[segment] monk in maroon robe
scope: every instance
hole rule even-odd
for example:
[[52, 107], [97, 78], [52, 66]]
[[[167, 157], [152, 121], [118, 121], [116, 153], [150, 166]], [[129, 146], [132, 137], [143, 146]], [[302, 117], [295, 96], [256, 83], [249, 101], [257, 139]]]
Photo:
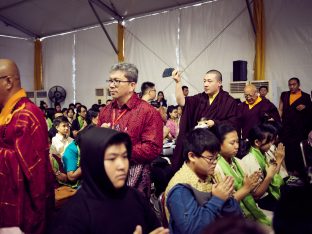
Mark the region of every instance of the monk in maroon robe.
[[247, 101], [240, 104], [238, 110], [239, 114], [239, 121], [240, 127], [242, 134], [242, 139], [246, 139], [251, 128], [257, 125], [267, 121], [272, 121], [281, 122], [279, 113], [277, 109], [274, 104], [267, 99], [259, 96], [257, 89], [254, 85], [250, 84], [244, 88], [244, 94]]
[[226, 92], [222, 90], [222, 74], [216, 70], [211, 70], [207, 72], [203, 80], [204, 82], [204, 92], [193, 96], [184, 97], [181, 86], [181, 75], [175, 70], [173, 73], [173, 78], [176, 83], [176, 97], [178, 105], [183, 106], [183, 113], [180, 120], [180, 128], [173, 157], [171, 159], [173, 170], [176, 171], [181, 167], [184, 161], [182, 157], [183, 147], [183, 141], [187, 133], [194, 129], [194, 128], [202, 118], [205, 118], [208, 127], [212, 127], [215, 125], [223, 123], [227, 123], [235, 127], [238, 127], [237, 118], [237, 103], [235, 99]]
[[286, 166], [288, 171], [296, 175], [304, 173], [304, 168], [303, 161], [300, 148], [300, 142], [307, 139], [309, 133], [312, 129], [312, 107], [310, 95], [300, 90], [300, 80], [297, 78], [291, 78], [288, 82], [289, 90], [291, 91], [283, 92], [281, 95], [279, 109], [282, 119], [283, 128], [282, 129], [281, 139], [285, 146], [285, 160]]
[[12, 229], [21, 231], [25, 233], [44, 233], [48, 213], [53, 207], [54, 200], [53, 179], [52, 169], [49, 161], [48, 150], [48, 142], [47, 127], [45, 119], [41, 110], [32, 103], [26, 96], [25, 90], [21, 89], [19, 73], [17, 66], [13, 61], [6, 59], [0, 59], [0, 107], [1, 111], [0, 116], [0, 214], [0, 232], [5, 229], [8, 230]]

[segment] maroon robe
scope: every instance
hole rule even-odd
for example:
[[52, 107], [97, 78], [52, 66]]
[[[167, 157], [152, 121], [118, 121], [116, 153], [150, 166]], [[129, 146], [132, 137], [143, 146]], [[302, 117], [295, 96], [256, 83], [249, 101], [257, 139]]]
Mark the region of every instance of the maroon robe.
[[16, 112], [8, 124], [0, 126], [0, 223], [0, 227], [10, 227], [17, 226], [25, 233], [44, 233], [44, 230], [48, 213], [53, 208], [54, 200], [53, 178], [52, 169], [49, 159], [49, 155], [48, 138], [46, 121], [41, 110], [36, 106], [27, 98], [22, 98], [15, 106], [13, 111], [25, 104], [24, 108]]
[[[290, 105], [289, 101], [290, 99], [290, 91], [281, 93], [281, 102], [283, 103], [282, 118], [282, 122], [283, 126], [281, 135], [281, 139], [285, 146], [285, 161], [287, 170], [292, 172], [295, 171], [303, 173], [303, 162], [300, 147], [300, 142], [307, 139], [308, 135], [312, 128], [312, 106], [311, 102], [310, 95], [302, 91], [302, 96]], [[306, 108], [300, 111], [296, 109], [297, 106], [302, 104], [306, 106]]]
[[249, 109], [249, 105], [245, 102], [241, 103], [238, 108], [240, 117], [239, 118], [240, 128], [242, 131], [242, 138], [244, 139], [248, 138], [248, 134], [251, 128], [266, 121], [271, 118], [272, 118], [277, 122], [281, 122], [281, 120], [277, 109], [273, 103], [272, 103], [267, 99], [263, 99], [251, 109]]
[[237, 103], [235, 99], [226, 92], [221, 89], [210, 106], [208, 95], [204, 92], [196, 95], [185, 98], [185, 104], [181, 118], [180, 123], [180, 128], [175, 150], [174, 149], [174, 154], [171, 160], [172, 164], [173, 170], [176, 171], [182, 166], [183, 162], [183, 141], [186, 134], [193, 130], [199, 120], [203, 117], [210, 119], [214, 121], [216, 125], [223, 123], [229, 124], [237, 128], [238, 127], [237, 116]]

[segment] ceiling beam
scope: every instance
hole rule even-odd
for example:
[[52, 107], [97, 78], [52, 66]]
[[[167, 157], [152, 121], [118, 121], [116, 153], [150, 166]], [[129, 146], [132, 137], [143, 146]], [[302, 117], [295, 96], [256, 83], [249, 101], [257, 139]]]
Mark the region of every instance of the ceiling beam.
[[0, 15], [0, 21], [2, 21], [6, 24], [13, 27], [14, 28], [22, 32], [31, 37], [36, 38], [40, 38], [40, 36], [29, 30], [8, 19], [5, 17]]
[[9, 9], [16, 6], [26, 2], [28, 0], [20, 0], [20, 1], [10, 4], [9, 4], [5, 6], [0, 8], [0, 11], [4, 10]]
[[112, 9], [100, 0], [89, 0], [89, 2], [91, 2], [95, 4], [105, 12], [109, 14], [111, 16], [116, 20], [119, 22], [123, 21], [123, 17], [119, 15], [116, 11]]

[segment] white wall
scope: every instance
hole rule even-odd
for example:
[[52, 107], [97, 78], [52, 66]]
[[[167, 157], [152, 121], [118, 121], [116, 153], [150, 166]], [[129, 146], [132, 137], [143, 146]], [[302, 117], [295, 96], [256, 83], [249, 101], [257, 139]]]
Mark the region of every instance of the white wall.
[[19, 67], [22, 85], [23, 88], [27, 91], [32, 91], [34, 88], [34, 44], [32, 40], [18, 39], [4, 37], [0, 35], [0, 58], [6, 58], [11, 59], [16, 62], [17, 66]]
[[[145, 81], [151, 81], [155, 83], [158, 90], [164, 90], [166, 97], [170, 103], [174, 103], [174, 85], [170, 78], [164, 79], [160, 77], [165, 67], [178, 67], [182, 70], [187, 68], [183, 74], [183, 84], [189, 86], [191, 95], [202, 91], [202, 78], [209, 69], [219, 69], [223, 75], [223, 84], [226, 91], [229, 87], [229, 83], [232, 79], [232, 61], [240, 59], [248, 61], [248, 78], [252, 80], [253, 74], [254, 50], [254, 35], [246, 7], [245, 0], [220, 0], [199, 6], [180, 9], [126, 21], [125, 50], [125, 60], [136, 64], [139, 69], [139, 81], [137, 91], [139, 91], [141, 83]], [[105, 87], [109, 69], [111, 65], [117, 62], [117, 57], [101, 29], [97, 27], [92, 29], [44, 39], [43, 45], [44, 84], [46, 90], [55, 85], [62, 85], [67, 91], [66, 106], [75, 99], [89, 106], [96, 102], [94, 89]], [[294, 75], [302, 80], [302, 90], [310, 92], [312, 85], [312, 16], [310, 12], [312, 8], [312, 0], [265, 0], [266, 32], [266, 78], [276, 80], [279, 94], [282, 90], [287, 90], [287, 80]], [[33, 90], [33, 42], [31, 41], [0, 37], [0, 57], [8, 57], [14, 59], [18, 64], [21, 70], [23, 86], [28, 90]], [[106, 27], [117, 45], [117, 25], [113, 24]], [[220, 32], [220, 36], [209, 46]], [[73, 57], [75, 57], [75, 66], [73, 66]], [[75, 93], [72, 91], [75, 85]]]
[[265, 0], [266, 30], [266, 78], [276, 80], [279, 94], [283, 91], [288, 90], [288, 79], [292, 77], [298, 77], [301, 81], [301, 88], [310, 94], [312, 87], [312, 16], [311, 12], [312, 8], [312, 0]]
[[[67, 108], [69, 103], [76, 102], [81, 102], [89, 108], [92, 104], [97, 103], [95, 92], [95, 88], [102, 88], [106, 87], [105, 79], [107, 80], [109, 68], [115, 63], [117, 63], [117, 57], [103, 31], [98, 27], [95, 28], [81, 31], [47, 38], [43, 40], [43, 51], [44, 79], [45, 89], [48, 90], [53, 86], [58, 85], [64, 87], [67, 92], [67, 96], [65, 102], [61, 105]], [[114, 41], [117, 42], [117, 24], [106, 25], [106, 28]]]

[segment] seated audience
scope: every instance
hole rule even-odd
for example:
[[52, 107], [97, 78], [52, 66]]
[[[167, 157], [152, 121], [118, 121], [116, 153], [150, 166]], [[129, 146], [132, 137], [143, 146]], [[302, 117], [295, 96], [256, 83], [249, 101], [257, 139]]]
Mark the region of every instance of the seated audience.
[[[125, 133], [118, 132], [114, 130], [105, 128], [93, 127], [82, 134], [80, 141], [81, 153], [81, 167], [84, 181], [74, 197], [56, 214], [50, 226], [49, 233], [114, 233], [118, 234], [137, 233], [148, 233], [160, 226], [159, 221], [146, 200], [138, 191], [126, 185], [126, 182], [129, 170], [129, 160], [131, 156], [132, 147], [130, 137]], [[155, 233], [163, 234], [168, 233], [167, 229], [160, 228]]]
[[86, 117], [86, 119], [87, 125], [91, 125], [90, 124], [94, 126], [97, 126], [98, 122], [99, 114], [99, 112], [93, 110], [93, 109], [89, 109], [91, 110], [88, 110]]
[[176, 139], [178, 135], [179, 131], [178, 119], [178, 115], [177, 106], [174, 106], [172, 105], [167, 108], [167, 117], [168, 119], [166, 123], [166, 127], [169, 129], [169, 133], [167, 137], [169, 139]]
[[257, 205], [254, 199], [251, 194], [258, 184], [260, 174], [257, 170], [249, 176], [245, 174], [241, 166], [240, 159], [235, 157], [238, 151], [239, 145], [239, 140], [237, 132], [235, 128], [229, 125], [220, 125], [216, 127], [215, 132], [217, 137], [221, 143], [221, 150], [219, 154], [217, 165], [215, 171], [215, 175], [220, 175], [223, 180], [227, 176], [232, 176], [234, 179], [234, 187], [235, 191], [233, 195], [236, 200], [238, 201], [245, 217], [249, 219], [257, 221], [262, 224], [269, 225], [271, 224], [271, 220], [267, 217]]
[[220, 183], [213, 184], [212, 179], [217, 159], [217, 155], [220, 149], [220, 144], [217, 138], [207, 129], [195, 129], [189, 133], [185, 141], [185, 147], [184, 156], [185, 162], [180, 170], [174, 175], [165, 191], [165, 207], [167, 219], [169, 222], [169, 226], [171, 233], [200, 233], [204, 227], [213, 222], [217, 217], [230, 214], [235, 215], [241, 215], [241, 211], [239, 205], [235, 199], [231, 198], [234, 188], [234, 182], [232, 177], [227, 177]]
[[67, 146], [71, 143], [73, 139], [69, 137], [69, 125], [68, 120], [66, 117], [62, 116], [55, 119], [53, 124], [57, 130], [57, 132], [56, 136], [52, 138], [52, 143], [50, 147], [50, 157], [52, 168], [56, 177], [56, 180], [61, 184], [67, 181], [67, 177], [65, 173], [64, 174], [63, 165], [61, 159], [64, 152]]
[[70, 124], [71, 125], [72, 125], [74, 118], [75, 113], [73, 108], [68, 108], [67, 111], [67, 118]]
[[164, 93], [161, 91], [159, 91], [157, 97], [157, 101], [161, 107], [162, 106], [167, 107], [167, 101], [164, 96]]
[[[76, 137], [78, 133], [78, 132], [83, 130], [83, 128], [87, 126], [86, 118], [87, 110], [86, 106], [82, 105], [78, 105], [77, 110], [77, 115], [78, 115], [74, 121], [73, 120], [72, 126], [73, 136]], [[78, 102], [76, 105], [77, 106]]]
[[265, 124], [254, 126], [250, 131], [248, 137], [250, 145], [251, 146], [249, 152], [242, 160], [244, 164], [244, 171], [249, 175], [250, 175], [257, 171], [261, 171], [260, 183], [258, 187], [253, 191], [253, 196], [256, 200], [260, 208], [267, 210], [274, 211], [276, 204], [280, 197], [280, 186], [284, 184], [283, 180], [279, 172], [283, 162], [285, 154], [285, 149], [282, 143], [278, 145], [275, 154], [276, 161], [270, 161], [266, 158], [265, 154], [270, 148], [273, 143], [274, 138], [272, 132], [272, 126]]
[[62, 113], [62, 111], [60, 103], [55, 103], [54, 107], [55, 105], [55, 112], [58, 113]]

